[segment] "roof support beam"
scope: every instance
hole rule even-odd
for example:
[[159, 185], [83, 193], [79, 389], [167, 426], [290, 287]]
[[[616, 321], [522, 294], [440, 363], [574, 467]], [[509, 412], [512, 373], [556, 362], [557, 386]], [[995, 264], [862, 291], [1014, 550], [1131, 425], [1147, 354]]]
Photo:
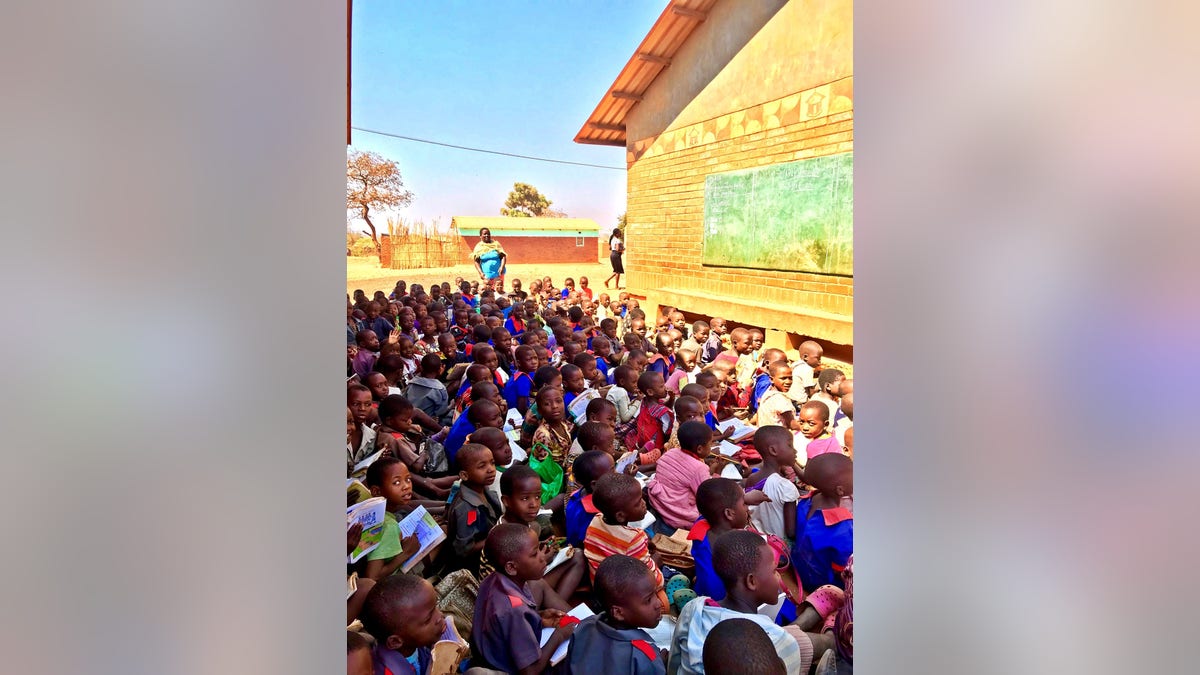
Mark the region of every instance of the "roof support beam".
[[702, 21], [707, 18], [707, 12], [699, 10], [683, 7], [676, 5], [671, 8], [674, 14], [695, 19]]
[[643, 96], [642, 95], [630, 92], [618, 91], [612, 91], [611, 96], [616, 99], [625, 100], [629, 100], [639, 102], [643, 100]]
[[627, 127], [623, 124], [613, 124], [589, 123], [588, 125], [590, 128], [602, 131], [625, 132]]
[[652, 63], [659, 64], [665, 66], [670, 66], [672, 59], [647, 53], [638, 53], [637, 58], [642, 61]]

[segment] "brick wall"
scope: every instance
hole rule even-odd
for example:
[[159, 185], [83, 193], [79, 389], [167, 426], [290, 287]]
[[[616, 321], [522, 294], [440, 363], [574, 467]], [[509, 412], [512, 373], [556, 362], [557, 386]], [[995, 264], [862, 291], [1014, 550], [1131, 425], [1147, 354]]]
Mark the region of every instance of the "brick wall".
[[[597, 236], [584, 236], [582, 246], [577, 246], [575, 237], [517, 236], [509, 234], [495, 237], [504, 247], [508, 260], [514, 264], [535, 263], [561, 263], [574, 262], [595, 264], [598, 241]], [[478, 236], [463, 235], [469, 252], [480, 241]]]
[[806, 273], [701, 266], [705, 176], [711, 174], [850, 151], [853, 145], [852, 77], [846, 78], [744, 110], [735, 111], [646, 139], [631, 140], [627, 147], [628, 178], [627, 283], [631, 292], [646, 299], [648, 313], [661, 304], [708, 316], [720, 315], [743, 324], [778, 329], [771, 342], [792, 349], [805, 337], [834, 345], [852, 346], [853, 278]]

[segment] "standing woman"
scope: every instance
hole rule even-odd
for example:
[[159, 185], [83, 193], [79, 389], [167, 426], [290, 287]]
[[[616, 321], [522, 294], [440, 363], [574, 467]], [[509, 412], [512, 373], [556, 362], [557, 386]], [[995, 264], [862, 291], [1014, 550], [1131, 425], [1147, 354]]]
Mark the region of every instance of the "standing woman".
[[620, 277], [624, 272], [622, 258], [625, 248], [622, 238], [622, 234], [620, 230], [614, 229], [609, 239], [610, 249], [610, 262], [614, 273], [604, 281], [605, 289], [609, 288], [609, 282], [615, 278], [615, 288], [620, 289]]
[[473, 249], [472, 258], [481, 279], [491, 287], [496, 280], [500, 281], [498, 291], [503, 292], [503, 279], [506, 266], [506, 254], [501, 244], [493, 239], [490, 230], [483, 227], [480, 231], [480, 240]]

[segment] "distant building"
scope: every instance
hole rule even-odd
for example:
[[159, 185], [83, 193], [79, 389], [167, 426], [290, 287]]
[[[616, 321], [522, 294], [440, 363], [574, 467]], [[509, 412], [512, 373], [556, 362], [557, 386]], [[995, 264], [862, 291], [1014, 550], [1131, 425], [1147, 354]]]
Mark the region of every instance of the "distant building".
[[628, 184], [625, 270], [629, 289], [650, 315], [664, 305], [695, 316], [720, 316], [739, 324], [769, 328], [767, 343], [787, 349], [808, 338], [819, 340], [831, 358], [851, 362], [853, 339], [852, 151], [853, 147], [853, 1], [803, 2], [799, 0], [671, 0], [574, 139], [576, 143], [625, 146]]
[[453, 216], [452, 225], [464, 238], [469, 252], [479, 241], [480, 229], [489, 228], [492, 236], [502, 244], [510, 262], [515, 264], [530, 263], [596, 263], [598, 259], [598, 249], [599, 224], [590, 219], [576, 218], [524, 217], [483, 217]]

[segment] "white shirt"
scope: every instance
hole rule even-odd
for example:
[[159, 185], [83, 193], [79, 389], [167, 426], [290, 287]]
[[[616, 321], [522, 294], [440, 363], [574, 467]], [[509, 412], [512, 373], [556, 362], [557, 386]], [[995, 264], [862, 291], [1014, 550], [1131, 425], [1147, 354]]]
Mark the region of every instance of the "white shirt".
[[774, 534], [782, 538], [786, 538], [786, 534], [783, 513], [785, 504], [798, 502], [799, 492], [795, 485], [777, 473], [767, 478], [762, 491], [772, 500], [755, 506], [751, 511], [751, 521], [759, 531], [770, 534]]
[[793, 366], [792, 370], [793, 378], [792, 385], [787, 394], [791, 399], [797, 402], [802, 403], [808, 400], [805, 388], [815, 386], [814, 369], [802, 360], [800, 360]]

